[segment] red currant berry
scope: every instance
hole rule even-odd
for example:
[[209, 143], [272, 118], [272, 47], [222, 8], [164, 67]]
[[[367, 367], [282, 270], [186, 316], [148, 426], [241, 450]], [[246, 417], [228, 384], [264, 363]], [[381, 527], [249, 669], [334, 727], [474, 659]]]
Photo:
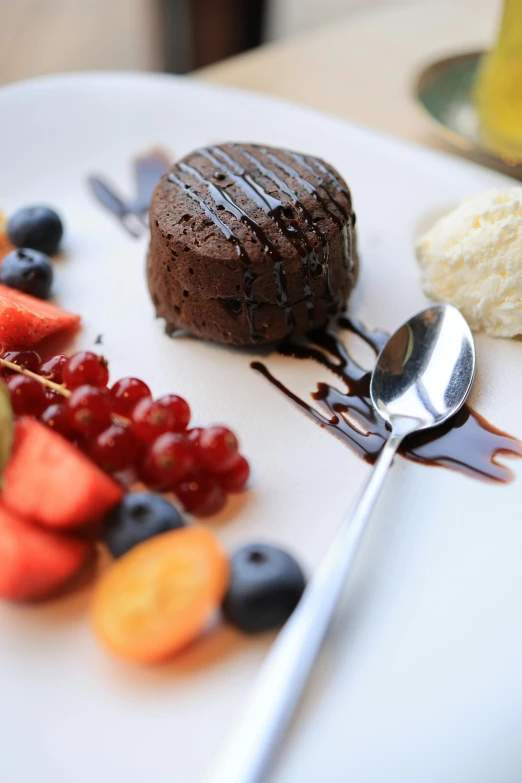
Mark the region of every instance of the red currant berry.
[[90, 385], [84, 385], [74, 390], [71, 396], [66, 403], [69, 411], [71, 426], [76, 432], [87, 434], [97, 434], [107, 427], [111, 420], [110, 396], [103, 390]]
[[226, 494], [215, 477], [208, 475], [199, 473], [191, 476], [177, 486], [175, 492], [186, 511], [190, 512], [197, 516], [203, 517], [210, 516], [217, 513], [222, 510], [226, 502]]
[[196, 427], [186, 431], [185, 436], [193, 445], [195, 448], [199, 441], [200, 436], [203, 431], [203, 428]]
[[199, 435], [196, 450], [196, 458], [199, 463], [213, 473], [220, 473], [225, 472], [232, 468], [238, 456], [238, 442], [236, 436], [227, 428], [220, 426], [213, 426], [203, 430]]
[[87, 385], [97, 387], [103, 387], [107, 384], [109, 377], [108, 365], [106, 359], [91, 352], [85, 351], [81, 351], [72, 355], [67, 361], [63, 368], [63, 380], [69, 389], [73, 390], [81, 386]]
[[19, 374], [13, 376], [8, 380], [7, 385], [10, 394], [13, 411], [15, 415], [39, 415], [46, 405], [45, 394], [43, 385], [37, 380], [33, 378]]
[[166, 433], [154, 441], [148, 452], [146, 460], [146, 473], [150, 475], [160, 483], [167, 486], [179, 482], [195, 469], [192, 445], [182, 435], [174, 433]]
[[122, 416], [130, 416], [137, 403], [142, 399], [151, 397], [151, 393], [149, 388], [144, 382], [137, 378], [127, 377], [119, 380], [115, 383], [110, 391], [114, 412]]
[[67, 438], [71, 433], [71, 429], [68, 409], [65, 403], [60, 404], [52, 404], [47, 407], [41, 415], [41, 421], [56, 432]]
[[[32, 372], [37, 373], [39, 369], [41, 360], [39, 355], [36, 351], [30, 350], [14, 350], [8, 351], [2, 356], [3, 359], [26, 369]], [[4, 373], [6, 376], [14, 372], [8, 368], [4, 368]]]
[[141, 400], [134, 409], [131, 416], [132, 425], [132, 429], [136, 437], [140, 440], [147, 443], [151, 443], [161, 435], [171, 430], [173, 421], [172, 417], [168, 409], [159, 405], [151, 399], [146, 398]]
[[59, 384], [63, 383], [63, 370], [68, 360], [66, 356], [62, 354], [58, 354], [49, 359], [41, 364], [38, 370], [39, 374], [56, 383]]
[[228, 493], [236, 493], [244, 490], [250, 476], [250, 466], [246, 458], [239, 454], [235, 463], [228, 471], [221, 473], [217, 476], [219, 482], [224, 491]]
[[162, 407], [169, 411], [172, 416], [173, 422], [171, 430], [174, 432], [185, 432], [190, 421], [191, 413], [189, 405], [183, 398], [176, 395], [164, 395], [157, 400], [157, 403]]
[[138, 474], [140, 482], [147, 486], [148, 489], [157, 492], [165, 491], [169, 489], [168, 483], [160, 481], [154, 473], [153, 468], [151, 467], [149, 455], [146, 454], [137, 467]]
[[135, 438], [129, 428], [117, 423], [113, 423], [96, 437], [92, 443], [90, 452], [93, 458], [100, 467], [107, 471], [112, 471], [121, 470], [133, 464], [137, 457], [139, 452], [139, 446]]
[[47, 406], [55, 404], [61, 404], [65, 402], [65, 397], [59, 393], [51, 389], [45, 389], [45, 397]]

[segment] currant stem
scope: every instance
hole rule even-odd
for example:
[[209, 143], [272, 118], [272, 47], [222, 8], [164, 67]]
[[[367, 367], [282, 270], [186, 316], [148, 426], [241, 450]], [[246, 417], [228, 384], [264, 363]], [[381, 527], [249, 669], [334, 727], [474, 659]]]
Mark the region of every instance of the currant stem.
[[[5, 367], [15, 372], [37, 380], [44, 386], [54, 391], [68, 399], [71, 395], [71, 391], [63, 384], [58, 384], [45, 377], [31, 371], [27, 369], [0, 357], [0, 367]], [[112, 421], [126, 426], [130, 425], [130, 419], [113, 413], [111, 417]]]
[[9, 368], [11, 370], [18, 373], [35, 379], [48, 388], [49, 388], [67, 398], [71, 397], [71, 392], [62, 384], [58, 384], [43, 376], [37, 374], [25, 368], [4, 359], [0, 357], [0, 366]]

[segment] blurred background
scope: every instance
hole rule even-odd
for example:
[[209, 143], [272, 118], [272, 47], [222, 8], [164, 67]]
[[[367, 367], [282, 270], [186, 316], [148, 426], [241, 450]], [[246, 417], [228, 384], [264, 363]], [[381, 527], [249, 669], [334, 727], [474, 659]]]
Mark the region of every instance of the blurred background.
[[[0, 0], [0, 85], [55, 72], [88, 71], [152, 71], [179, 74], [192, 73], [206, 81], [263, 92], [345, 117], [349, 120], [431, 146], [449, 149], [522, 178], [522, 0]], [[487, 48], [492, 50], [486, 59], [480, 56]]]
[[205, 66], [263, 43], [287, 38], [331, 24], [337, 19], [353, 16], [372, 7], [418, 4], [421, 0], [273, 0], [0, 0], [0, 84], [50, 72], [98, 69], [154, 70], [183, 73]]

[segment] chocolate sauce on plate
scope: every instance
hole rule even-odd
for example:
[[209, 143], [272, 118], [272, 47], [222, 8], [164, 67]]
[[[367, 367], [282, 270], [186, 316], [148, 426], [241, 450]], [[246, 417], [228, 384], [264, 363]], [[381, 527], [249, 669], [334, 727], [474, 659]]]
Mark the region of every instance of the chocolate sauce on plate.
[[[316, 391], [310, 394], [318, 404], [316, 408], [302, 399], [272, 375], [265, 365], [254, 361], [251, 366], [287, 396], [292, 403], [312, 420], [338, 437], [357, 454], [368, 462], [374, 464], [389, 434], [383, 419], [373, 409], [369, 391], [371, 374], [351, 358], [338, 332], [317, 330], [301, 340], [289, 340], [279, 346], [279, 352], [286, 356], [315, 361], [335, 374], [342, 382], [343, 389], [324, 383], [318, 383]], [[522, 457], [522, 442], [495, 428], [466, 404], [456, 415], [441, 426], [407, 437], [400, 448], [402, 455], [412, 461], [451, 468], [472, 477], [488, 481], [508, 483], [513, 477], [512, 471], [497, 461], [498, 456]], [[342, 318], [338, 320], [341, 329], [357, 334], [378, 354], [389, 336], [383, 332], [368, 332], [359, 322]]]

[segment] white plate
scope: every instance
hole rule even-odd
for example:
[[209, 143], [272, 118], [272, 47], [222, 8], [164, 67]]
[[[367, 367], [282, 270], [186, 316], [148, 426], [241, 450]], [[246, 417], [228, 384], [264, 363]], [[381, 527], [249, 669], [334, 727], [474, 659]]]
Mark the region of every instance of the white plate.
[[[78, 344], [90, 348], [100, 332], [114, 377], [133, 373], [149, 381], [156, 393], [176, 391], [188, 397], [200, 422], [225, 421], [237, 429], [255, 468], [255, 489], [240, 500], [218, 531], [229, 549], [243, 541], [270, 539], [294, 551], [309, 570], [313, 569], [369, 468], [333, 437], [312, 424], [249, 367], [250, 356], [193, 340], [167, 338], [154, 317], [144, 283], [145, 238], [136, 242], [90, 197], [86, 176], [100, 171], [123, 190], [132, 188], [132, 156], [159, 144], [177, 156], [207, 142], [236, 139], [286, 146], [323, 156], [337, 166], [352, 187], [358, 219], [363, 274], [352, 310], [370, 326], [391, 329], [424, 304], [412, 248], [412, 237], [438, 214], [470, 193], [507, 181], [498, 175], [281, 102], [170, 77], [114, 74], [55, 77], [9, 87], [0, 91], [0, 205], [7, 211], [39, 200], [59, 206], [67, 223], [66, 259], [56, 264], [58, 301], [85, 318]], [[399, 458], [393, 468], [357, 572], [274, 777], [278, 783], [420, 783], [514, 783], [522, 780], [522, 627], [520, 605], [522, 590], [522, 464], [510, 463], [520, 479], [507, 486], [488, 485], [443, 469], [425, 468]], [[111, 661], [91, 638], [86, 617], [88, 590], [44, 607], [0, 607], [0, 780], [4, 783], [198, 782], [240, 711], [252, 680], [273, 636], [245, 640], [227, 628], [205, 639], [167, 666], [146, 670]], [[496, 425], [522, 436], [521, 374], [522, 343], [478, 338], [478, 376], [472, 403]], [[310, 391], [318, 378], [316, 367], [300, 365], [299, 376]], [[275, 356], [269, 364], [281, 374], [294, 371], [293, 361]]]

